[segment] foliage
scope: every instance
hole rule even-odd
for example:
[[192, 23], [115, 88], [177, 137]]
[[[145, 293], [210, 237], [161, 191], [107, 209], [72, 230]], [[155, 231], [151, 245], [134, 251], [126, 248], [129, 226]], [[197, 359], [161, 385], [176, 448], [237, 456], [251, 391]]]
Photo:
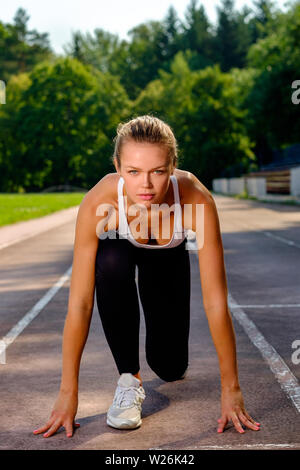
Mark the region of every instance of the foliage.
[[42, 60], [49, 59], [53, 56], [48, 37], [48, 33], [41, 34], [34, 30], [28, 30], [27, 25], [30, 18], [24, 9], [19, 8], [16, 13], [14, 19], [14, 23], [5, 25], [0, 21], [0, 76], [6, 83], [12, 75], [18, 73], [23, 73], [30, 70], [36, 64]]
[[290, 1], [287, 10], [283, 13], [272, 0], [254, 0], [251, 9], [248, 5], [237, 11], [233, 0], [222, 0], [218, 6], [216, 24], [211, 23], [202, 4], [195, 0], [190, 0], [182, 21], [171, 5], [162, 21], [149, 21], [137, 25], [128, 32], [129, 40], [120, 40], [118, 36], [98, 28], [92, 33], [74, 32], [70, 44], [65, 46], [65, 57], [58, 57], [51, 51], [47, 33], [28, 30], [27, 24], [29, 17], [24, 9], [17, 10], [13, 24], [0, 23], [0, 78], [6, 82], [6, 105], [0, 105], [0, 191], [38, 191], [50, 186], [64, 184], [90, 188], [106, 173], [114, 170], [110, 158], [113, 151], [113, 141], [118, 123], [141, 114], [154, 114], [170, 124], [178, 141], [179, 166], [193, 172], [210, 188], [213, 178], [220, 176], [237, 176], [271, 160], [273, 148], [281, 149], [300, 140], [299, 107], [292, 103], [292, 83], [300, 78], [300, 1]]
[[180, 152], [180, 165], [198, 175], [206, 185], [210, 185], [212, 177], [217, 177], [225, 166], [241, 163], [238, 171], [246, 171], [254, 159], [254, 155], [251, 149], [251, 144], [245, 130], [244, 119], [246, 111], [235, 106], [238, 99], [237, 94], [239, 90], [231, 76], [221, 72], [219, 66], [209, 67], [199, 71], [190, 70], [185, 57], [180, 51], [175, 57], [171, 67], [171, 74], [161, 70], [161, 78], [150, 83], [135, 103], [135, 109], [138, 114], [142, 112], [152, 113], [165, 120], [170, 124], [178, 140]]
[[1, 149], [5, 160], [6, 172], [0, 175], [1, 187], [6, 190], [19, 191], [22, 187], [29, 191], [41, 189], [46, 185], [68, 183], [79, 186], [87, 187], [94, 183], [96, 178], [108, 169], [107, 156], [112, 150], [111, 139], [115, 128], [122, 115], [119, 110], [125, 110], [129, 103], [126, 94], [115, 77], [92, 70], [75, 59], [63, 58], [53, 63], [43, 62], [36, 66], [30, 74], [12, 78], [8, 85], [7, 105], [2, 113], [0, 133]]
[[299, 117], [299, 108], [292, 101], [291, 97], [293, 92], [292, 83], [299, 78], [300, 68], [300, 2], [296, 2], [287, 13], [278, 13], [275, 24], [266, 37], [259, 40], [249, 49], [248, 62], [250, 66], [258, 71], [254, 84], [250, 91], [245, 105], [249, 108], [250, 124], [248, 131], [252, 139], [273, 148], [284, 146], [298, 142], [300, 138]]

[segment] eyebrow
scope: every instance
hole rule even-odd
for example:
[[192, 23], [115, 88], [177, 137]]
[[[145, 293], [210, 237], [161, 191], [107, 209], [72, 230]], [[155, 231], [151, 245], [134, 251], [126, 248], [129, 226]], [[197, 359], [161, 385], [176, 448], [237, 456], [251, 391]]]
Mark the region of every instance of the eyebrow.
[[[154, 170], [160, 168], [167, 167], [167, 164], [162, 165], [151, 169]], [[131, 168], [139, 170], [140, 170], [142, 169], [132, 166], [129, 165], [125, 167], [127, 168]]]

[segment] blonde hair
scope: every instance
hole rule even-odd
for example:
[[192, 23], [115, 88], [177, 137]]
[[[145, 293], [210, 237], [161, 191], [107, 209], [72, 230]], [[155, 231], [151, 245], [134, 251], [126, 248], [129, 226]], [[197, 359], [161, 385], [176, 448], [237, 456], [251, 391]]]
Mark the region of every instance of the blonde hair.
[[116, 160], [117, 162], [118, 168], [121, 168], [121, 155], [122, 147], [126, 142], [131, 140], [137, 142], [147, 142], [164, 146], [167, 150], [170, 163], [175, 167], [176, 167], [178, 160], [178, 148], [176, 139], [171, 128], [167, 123], [156, 117], [149, 115], [142, 115], [144, 116], [139, 116], [127, 122], [118, 124], [117, 129], [117, 134], [113, 140], [115, 144], [114, 151], [112, 158], [112, 161]]

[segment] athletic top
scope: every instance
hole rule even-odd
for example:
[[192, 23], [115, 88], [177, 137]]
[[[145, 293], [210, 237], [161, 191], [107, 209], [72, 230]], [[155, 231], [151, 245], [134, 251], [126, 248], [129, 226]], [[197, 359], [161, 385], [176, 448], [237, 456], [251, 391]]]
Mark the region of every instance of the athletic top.
[[156, 244], [158, 245], [145, 244], [137, 242], [133, 236], [130, 230], [125, 212], [124, 198], [123, 193], [124, 178], [122, 177], [119, 178], [118, 187], [118, 199], [119, 221], [119, 227], [118, 231], [119, 235], [123, 237], [128, 239], [132, 244], [138, 247], [145, 248], [153, 249], [162, 248], [171, 248], [177, 246], [183, 242], [185, 238], [186, 233], [182, 226], [182, 214], [177, 179], [175, 175], [169, 175], [172, 182], [175, 202], [174, 200], [174, 228], [172, 237], [169, 243], [162, 245]]

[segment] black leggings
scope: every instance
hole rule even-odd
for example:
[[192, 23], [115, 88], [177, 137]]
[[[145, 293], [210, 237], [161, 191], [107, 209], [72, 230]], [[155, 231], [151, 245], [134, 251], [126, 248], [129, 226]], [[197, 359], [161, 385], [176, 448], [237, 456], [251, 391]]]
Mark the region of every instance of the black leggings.
[[186, 239], [179, 245], [173, 248], [149, 249], [135, 246], [116, 232], [116, 239], [99, 239], [95, 270], [96, 280], [96, 299], [104, 333], [120, 374], [127, 372], [137, 374], [140, 369], [139, 356], [139, 343], [140, 313], [137, 288], [135, 277], [136, 265], [138, 269], [138, 275], [137, 279], [139, 294], [144, 313], [146, 330], [146, 339], [145, 344], [147, 364], [162, 380], [169, 381], [178, 380], [188, 367], [188, 346], [190, 323], [190, 265], [189, 252], [186, 248]]

